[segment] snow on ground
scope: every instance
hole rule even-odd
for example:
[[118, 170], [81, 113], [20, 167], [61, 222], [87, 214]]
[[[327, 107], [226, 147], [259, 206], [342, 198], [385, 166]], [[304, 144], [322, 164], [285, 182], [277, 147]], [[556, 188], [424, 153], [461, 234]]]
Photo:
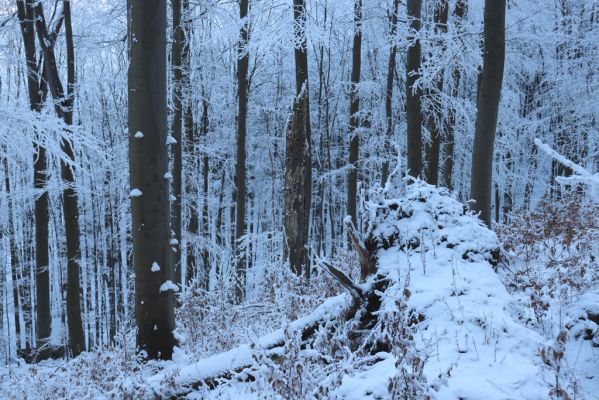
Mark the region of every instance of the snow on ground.
[[[599, 314], [599, 291], [589, 291], [574, 298], [561, 309], [550, 309], [551, 335], [544, 334], [521, 318], [528, 313], [521, 294], [508, 292], [498, 271], [499, 243], [498, 237], [444, 190], [417, 181], [393, 193], [395, 197], [368, 204], [369, 218], [365, 239], [377, 243], [378, 275], [362, 286], [366, 288], [382, 276], [390, 278], [390, 284], [382, 295], [382, 304], [377, 313], [379, 324], [404, 304], [420, 321], [412, 327], [414, 334], [410, 345], [424, 362], [424, 383], [436, 399], [548, 399], [558, 377], [561, 387], [576, 389], [576, 399], [596, 399], [599, 392], [599, 356], [596, 318]], [[131, 352], [120, 350], [113, 353], [87, 354], [69, 363], [54, 361], [34, 366], [23, 366], [0, 369], [0, 398], [17, 398], [39, 386], [40, 395], [26, 398], [62, 398], [51, 393], [75, 393], [81, 398], [117, 398], [125, 394], [135, 397], [169, 396], [180, 387], [220, 375], [217, 386], [185, 390], [184, 397], [190, 399], [278, 399], [291, 398], [356, 399], [390, 399], [389, 382], [401, 373], [406, 361], [398, 361], [396, 349], [372, 353], [350, 350], [344, 342], [352, 328], [341, 317], [352, 302], [348, 293], [327, 298], [312, 313], [252, 342], [200, 360], [195, 356], [177, 351], [174, 361], [149, 364], [134, 363]], [[298, 332], [317, 321], [336, 319], [335, 334], [327, 339], [326, 334], [305, 347], [289, 344]], [[563, 359], [558, 364], [542, 359], [540, 350], [545, 348], [545, 354], [561, 354], [555, 338], [561, 325], [569, 329]], [[273, 347], [279, 357], [274, 363], [266, 352]], [[329, 349], [336, 340], [341, 349], [335, 353]], [[85, 388], [85, 380], [95, 382], [93, 387]]]
[[[490, 264], [496, 256], [495, 251], [499, 246], [496, 235], [488, 229], [472, 214], [464, 211], [463, 206], [444, 192], [419, 181], [409, 187], [404, 197], [383, 202], [375, 219], [374, 235], [383, 238], [395, 233], [398, 244], [379, 252], [379, 271], [393, 277], [396, 285], [386, 290], [385, 307], [393, 308], [395, 299], [407, 288], [411, 293], [407, 304], [426, 317], [418, 331], [417, 344], [427, 358], [425, 373], [430, 383], [445, 375], [445, 383], [437, 394], [439, 399], [547, 399], [547, 386], [544, 382], [537, 350], [543, 341], [540, 335], [518, 323], [513, 316], [514, 305], [504, 286]], [[393, 375], [393, 363], [385, 360], [374, 366], [373, 370], [347, 376], [338, 392], [343, 399], [376, 398], [387, 382], [381, 377]], [[365, 374], [376, 375], [379, 379], [363, 379]]]

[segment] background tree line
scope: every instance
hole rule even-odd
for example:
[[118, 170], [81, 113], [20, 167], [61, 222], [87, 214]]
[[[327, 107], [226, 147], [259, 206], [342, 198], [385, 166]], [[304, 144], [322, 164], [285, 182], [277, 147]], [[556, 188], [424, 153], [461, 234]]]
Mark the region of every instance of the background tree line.
[[598, 2], [552, 1], [422, 1], [242, 0], [238, 2], [158, 0], [110, 4], [61, 1], [4, 0], [0, 1], [0, 103], [1, 209], [2, 349], [9, 359], [19, 350], [42, 358], [67, 347], [71, 354], [120, 342], [137, 324], [139, 341], [152, 357], [170, 357], [176, 288], [194, 286], [230, 294], [232, 304], [259, 298], [270, 266], [288, 260], [293, 271], [309, 276], [314, 259], [339, 257], [348, 251], [346, 214], [360, 231], [362, 205], [369, 200], [362, 188], [410, 174], [449, 188], [463, 202], [473, 197], [487, 224], [507, 222], [513, 210], [533, 208], [546, 195], [560, 197], [561, 187], [553, 183], [556, 176], [572, 174], [565, 166], [538, 155], [533, 140], [539, 138], [576, 163], [597, 170], [597, 108], [592, 100], [596, 83]]

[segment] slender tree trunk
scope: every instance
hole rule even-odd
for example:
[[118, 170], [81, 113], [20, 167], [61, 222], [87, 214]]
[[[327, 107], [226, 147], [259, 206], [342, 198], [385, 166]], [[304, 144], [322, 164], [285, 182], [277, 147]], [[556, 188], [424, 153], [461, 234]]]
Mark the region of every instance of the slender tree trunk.
[[354, 28], [351, 75], [349, 135], [350, 139], [349, 148], [349, 165], [347, 199], [347, 215], [350, 216], [354, 224], [357, 224], [357, 191], [359, 148], [359, 141], [360, 139], [358, 130], [360, 123], [359, 114], [360, 101], [359, 96], [358, 85], [360, 81], [361, 71], [361, 56], [362, 34], [361, 30], [362, 18], [362, 0], [354, 0]]
[[3, 166], [5, 174], [5, 187], [7, 198], [7, 212], [8, 216], [7, 221], [7, 235], [8, 249], [10, 253], [10, 260], [12, 283], [13, 308], [15, 325], [15, 334], [16, 332], [15, 343], [19, 342], [19, 348], [23, 349], [24, 345], [23, 341], [18, 339], [23, 339], [23, 331], [25, 327], [21, 325], [22, 316], [20, 315], [19, 280], [18, 272], [19, 264], [18, 249], [15, 243], [16, 237], [15, 233], [14, 208], [14, 202], [11, 193], [11, 188], [9, 171], [8, 158], [5, 157], [3, 161]]
[[483, 67], [480, 77], [480, 84], [477, 101], [477, 112], [472, 159], [471, 182], [471, 197], [475, 202], [472, 209], [481, 213], [481, 217], [487, 225], [491, 225], [491, 203], [493, 156], [494, 144], [503, 74], [505, 49], [505, 0], [485, 0], [484, 21], [484, 44]]
[[[202, 158], [203, 191], [202, 214], [202, 233], [204, 242], [207, 242], [210, 237], [210, 232], [208, 216], [209, 211], [208, 206], [209, 184], [209, 159], [207, 151], [204, 151]], [[210, 265], [208, 244], [205, 243], [202, 250], [202, 274], [203, 280], [202, 287], [208, 291], [210, 284]], [[206, 142], [209, 129], [209, 104], [207, 99], [203, 99], [202, 104], [202, 114], [201, 131], [202, 139]]]
[[[63, 205], [67, 250], [67, 310], [69, 334], [69, 344], [71, 352], [75, 356], [85, 350], [85, 345], [80, 306], [80, 284], [79, 279], [80, 257], [79, 214], [77, 202], [77, 194], [74, 188], [74, 172], [72, 166], [61, 160], [61, 176], [67, 187], [63, 192]], [[48, 34], [41, 1], [35, 7], [35, 23], [39, 41], [44, 55], [47, 83], [55, 103], [55, 109], [57, 113], [69, 127], [73, 123], [74, 88], [75, 84], [75, 66], [73, 40], [70, 7], [70, 1], [63, 1], [63, 15], [65, 27], [67, 66], [67, 88], [66, 96], [59, 77], [53, 46], [53, 39]], [[70, 160], [74, 161], [74, 152], [70, 141], [62, 139], [61, 144], [61, 149]]]
[[[450, 106], [447, 125], [443, 146], [443, 174], [442, 178], [443, 182], [440, 184], [453, 191], [453, 181], [454, 151], [456, 116], [455, 106]], [[467, 9], [467, 5], [466, 0], [458, 0], [453, 13], [456, 20], [455, 24], [458, 29], [458, 33], [461, 31], [462, 21], [465, 16]], [[461, 76], [459, 67], [454, 67], [452, 74], [452, 82], [451, 97], [455, 99], [458, 95], [458, 89], [460, 84]]]
[[181, 284], [182, 273], [181, 262], [181, 230], [182, 178], [182, 119], [183, 115], [182, 90], [183, 81], [182, 66], [182, 51], [185, 39], [185, 35], [184, 30], [181, 24], [181, 0], [172, 0], [171, 6], [172, 10], [173, 38], [171, 60], [173, 92], [172, 96], [173, 116], [171, 130], [171, 134], [174, 139], [171, 148], [173, 162], [172, 185], [172, 192], [173, 198], [171, 204], [172, 209], [171, 216], [171, 229], [173, 233], [173, 237], [171, 240], [171, 247], [177, 251], [173, 251], [173, 266], [175, 277], [175, 283]]
[[249, 40], [249, 23], [247, 19], [249, 4], [249, 0], [240, 0], [240, 18], [243, 22], [240, 32], [237, 63], [238, 103], [237, 130], [237, 153], [235, 171], [235, 193], [236, 209], [234, 245], [236, 257], [236, 280], [235, 291], [236, 301], [240, 303], [245, 296], [245, 275], [246, 251], [242, 251], [240, 240], [246, 233], [246, 147], [247, 125], [248, 90], [248, 73], [249, 55], [247, 47]]
[[420, 68], [421, 60], [421, 47], [420, 40], [412, 35], [419, 33], [421, 26], [421, 14], [422, 0], [407, 0], [407, 14], [409, 19], [410, 35], [408, 38], [410, 44], [407, 51], [406, 68], [406, 110], [407, 132], [407, 165], [410, 175], [415, 176], [419, 176], [422, 171], [422, 128], [421, 99], [421, 89], [415, 87], [415, 83], [418, 77], [417, 74]]
[[174, 322], [174, 279], [169, 232], [169, 185], [164, 176], [168, 169], [168, 153], [165, 145], [167, 137], [166, 40], [166, 0], [129, 0], [130, 27], [129, 38], [130, 63], [128, 72], [129, 102], [129, 150], [133, 251], [133, 262], [135, 273], [135, 301], [137, 332], [136, 342], [139, 351], [145, 352], [149, 358], [171, 359], [175, 342], [173, 334]]
[[[393, 7], [392, 14], [390, 18], [390, 35], [391, 45], [388, 63], [386, 87], [385, 110], [386, 126], [385, 147], [389, 147], [393, 133], [393, 114], [392, 105], [394, 85], [394, 80], [396, 64], [397, 48], [395, 35], [397, 30], [399, 0], [393, 0]], [[387, 181], [389, 173], [389, 161], [385, 159], [383, 162], [382, 167], [381, 186], [384, 187]]]
[[[47, 165], [45, 148], [35, 142], [34, 147], [34, 189], [40, 192], [34, 203], [35, 223], [35, 236], [36, 324], [36, 346], [40, 347], [44, 345], [50, 336], [51, 330], [50, 299], [49, 273], [48, 269], [49, 261], [48, 225], [49, 221], [48, 210], [48, 195], [45, 190], [46, 182], [46, 171]], [[36, 60], [33, 0], [17, 0], [18, 14], [24, 46], [27, 66], [27, 80], [30, 109], [35, 112], [40, 112], [43, 106], [44, 93], [48, 93], [40, 87], [38, 73], [39, 68]]]
[[[443, 113], [441, 110], [442, 105], [440, 99], [443, 90], [444, 78], [444, 70], [442, 69], [436, 78], [435, 83], [436, 92], [430, 100], [434, 108], [430, 112], [428, 125], [431, 138], [431, 142], [428, 147], [427, 162], [427, 170], [426, 179], [429, 184], [438, 185], [441, 139], [444, 124], [443, 117]], [[435, 31], [438, 34], [447, 33], [448, 5], [448, 0], [443, 0], [435, 5], [434, 15]]]
[[[186, 137], [185, 144], [185, 151], [187, 155], [187, 164], [185, 168], [186, 171], [192, 171], [196, 167], [196, 151], [197, 151], [192, 98], [190, 52], [191, 51], [190, 44], [192, 32], [192, 26], [190, 17], [189, 0], [182, 0], [182, 27], [183, 31], [182, 48], [182, 82], [183, 106], [184, 110], [183, 119], [183, 123]], [[196, 277], [197, 271], [197, 264], [195, 252], [195, 243], [190, 243], [191, 240], [197, 240], [199, 220], [198, 211], [199, 206], [194, 200], [198, 196], [191, 196], [192, 190], [192, 185], [191, 174], [186, 179], [186, 193], [188, 197], [189, 211], [189, 220], [188, 229], [189, 237], [187, 245], [186, 286], [190, 285], [192, 280]]]

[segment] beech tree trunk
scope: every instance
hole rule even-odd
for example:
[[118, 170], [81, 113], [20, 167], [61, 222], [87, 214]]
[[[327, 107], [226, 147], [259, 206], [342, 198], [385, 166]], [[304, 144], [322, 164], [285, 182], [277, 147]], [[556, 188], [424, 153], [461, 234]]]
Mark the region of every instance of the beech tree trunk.
[[246, 252], [241, 250], [241, 245], [240, 240], [246, 233], [246, 172], [246, 147], [247, 125], [248, 90], [248, 73], [249, 55], [247, 47], [249, 40], [249, 24], [247, 19], [249, 4], [249, 0], [240, 0], [240, 18], [243, 22], [241, 29], [238, 47], [237, 70], [238, 96], [237, 135], [237, 151], [235, 171], [235, 188], [234, 199], [236, 204], [235, 233], [236, 275], [235, 296], [238, 303], [242, 301], [245, 295], [246, 256]]
[[[35, 262], [36, 310], [36, 347], [41, 347], [46, 343], [51, 333], [49, 274], [48, 268], [49, 260], [48, 225], [49, 221], [48, 210], [48, 195], [45, 190], [47, 161], [46, 160], [46, 149], [34, 142], [34, 189], [40, 192], [34, 203], [35, 225]], [[42, 90], [38, 74], [39, 68], [36, 58], [34, 17], [33, 0], [17, 0], [18, 15], [24, 46], [27, 69], [27, 84], [30, 109], [35, 112], [41, 112], [43, 105], [46, 91]]]
[[[63, 192], [63, 210], [65, 227], [67, 254], [67, 311], [70, 351], [75, 357], [85, 350], [85, 344], [80, 307], [80, 284], [79, 280], [80, 272], [80, 248], [79, 215], [77, 194], [74, 188], [75, 181], [73, 167], [61, 160], [61, 178], [67, 185]], [[42, 49], [45, 63], [45, 75], [50, 92], [54, 100], [56, 113], [64, 120], [65, 124], [69, 126], [73, 124], [73, 113], [75, 78], [75, 66], [73, 40], [70, 6], [70, 1], [63, 1], [62, 16], [57, 17], [64, 19], [66, 44], [67, 68], [67, 89], [65, 94], [59, 75], [53, 48], [54, 44], [55, 34], [48, 34], [42, 3], [38, 3], [35, 7], [35, 26]], [[70, 160], [74, 161], [74, 153], [71, 142], [63, 139], [61, 143], [61, 149]]]
[[[428, 126], [431, 137], [431, 142], [428, 147], [427, 162], [427, 170], [426, 179], [429, 184], [438, 185], [441, 138], [443, 134], [443, 128], [445, 124], [442, 116], [440, 96], [443, 90], [444, 78], [444, 69], [441, 70], [435, 80], [435, 84], [436, 92], [430, 100], [433, 105], [433, 109], [430, 114]], [[447, 32], [448, 4], [448, 0], [444, 0], [436, 4], [434, 12], [435, 33], [440, 34]]]
[[408, 38], [410, 44], [407, 51], [406, 66], [406, 109], [407, 131], [407, 165], [410, 175], [415, 176], [419, 176], [422, 171], [422, 128], [421, 99], [421, 89], [415, 87], [415, 83], [418, 77], [421, 61], [421, 48], [420, 39], [414, 38], [413, 34], [421, 30], [421, 14], [422, 0], [407, 0], [407, 13], [409, 21], [410, 34]]
[[[392, 104], [394, 85], [394, 80], [396, 64], [397, 46], [395, 42], [396, 38], [395, 37], [397, 29], [398, 16], [399, 0], [394, 0], [392, 14], [390, 20], [390, 39], [392, 42], [389, 55], [386, 88], [385, 111], [386, 125], [385, 148], [390, 145], [393, 132], [393, 117]], [[388, 178], [389, 172], [389, 163], [386, 159], [382, 165], [381, 187], [384, 187]]]
[[[73, 168], [62, 160], [61, 165], [61, 173], [63, 180], [69, 185], [63, 192], [63, 209], [66, 227], [67, 255], [68, 259], [67, 270], [67, 310], [70, 344], [70, 349], [74, 356], [85, 350], [85, 344], [81, 314], [80, 287], [80, 238], [79, 215], [77, 194], [73, 186], [75, 181]], [[67, 125], [73, 125], [74, 88], [75, 84], [75, 65], [72, 26], [71, 22], [70, 1], [66, 0], [63, 3], [67, 60], [67, 95], [64, 99], [64, 120]], [[70, 160], [74, 161], [74, 153], [71, 142], [62, 140], [61, 147]]]
[[480, 83], [477, 101], [477, 112], [472, 159], [471, 180], [471, 197], [475, 202], [472, 209], [481, 213], [482, 220], [489, 226], [491, 225], [492, 177], [494, 143], [496, 131], [499, 103], [503, 76], [505, 48], [505, 0], [485, 0], [484, 19], [484, 43], [483, 68], [480, 77]]
[[173, 37], [171, 58], [172, 80], [173, 87], [172, 96], [173, 116], [171, 128], [171, 134], [175, 142], [170, 145], [173, 160], [172, 187], [172, 194], [173, 196], [171, 204], [172, 209], [171, 220], [172, 239], [170, 244], [173, 250], [173, 266], [175, 277], [175, 283], [181, 284], [182, 273], [181, 262], [181, 230], [182, 178], [182, 119], [183, 115], [182, 104], [182, 87], [183, 83], [182, 72], [182, 51], [185, 34], [181, 22], [181, 0], [172, 0], [171, 8], [172, 8]]
[[[454, 155], [455, 130], [456, 120], [456, 112], [453, 105], [449, 110], [448, 119], [443, 146], [443, 164], [442, 168], [443, 172], [441, 185], [453, 191], [453, 177]], [[456, 34], [461, 33], [462, 22], [467, 10], [467, 4], [465, 0], [457, 0], [453, 13], [456, 20], [455, 23], [457, 30]], [[453, 98], [457, 97], [461, 78], [461, 73], [459, 67], [454, 67], [452, 74], [452, 84], [451, 95]]]
[[361, 30], [362, 8], [362, 0], [354, 0], [354, 28], [352, 60], [350, 100], [350, 109], [349, 134], [350, 138], [349, 149], [349, 163], [347, 201], [347, 215], [351, 217], [352, 221], [357, 225], [357, 191], [359, 148], [359, 134], [358, 129], [360, 124], [359, 113], [360, 102], [358, 90], [358, 85], [360, 81], [361, 71], [361, 53], [362, 35]]
[[128, 72], [129, 104], [128, 114], [129, 122], [129, 158], [132, 220], [133, 262], [135, 273], [135, 309], [137, 329], [136, 341], [138, 350], [146, 353], [148, 358], [171, 359], [175, 342], [173, 334], [174, 322], [174, 272], [172, 266], [169, 225], [169, 185], [165, 175], [168, 170], [167, 131], [166, 40], [166, 0], [129, 0], [130, 29], [129, 36], [130, 63]]
[[[197, 150], [196, 141], [197, 139], [195, 129], [191, 84], [190, 43], [190, 39], [192, 35], [192, 24], [190, 18], [189, 0], [182, 0], [181, 5], [181, 21], [183, 33], [181, 59], [182, 67], [182, 87], [183, 127], [185, 132], [184, 151], [187, 155], [185, 171], [190, 171], [197, 167], [196, 162]], [[186, 192], [188, 196], [189, 212], [189, 218], [188, 231], [189, 237], [187, 245], [186, 277], [186, 286], [189, 286], [194, 278], [196, 278], [198, 272], [196, 256], [194, 249], [195, 246], [189, 241], [196, 240], [199, 232], [199, 205], [195, 200], [198, 196], [191, 196], [192, 190], [192, 185], [191, 174], [186, 179]], [[207, 288], [208, 276], [201, 275], [202, 280], [201, 283], [203, 287]], [[178, 249], [182, 249], [180, 243]]]

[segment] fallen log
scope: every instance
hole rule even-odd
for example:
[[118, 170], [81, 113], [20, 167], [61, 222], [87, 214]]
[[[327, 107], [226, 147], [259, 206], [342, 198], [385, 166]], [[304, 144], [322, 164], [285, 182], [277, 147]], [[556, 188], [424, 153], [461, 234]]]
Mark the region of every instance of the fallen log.
[[[237, 375], [247, 371], [246, 380], [252, 381], [251, 370], [260, 351], [275, 355], [280, 348], [285, 344], [285, 332], [282, 328], [272, 333], [262, 337], [253, 344], [246, 344], [222, 353], [218, 354], [181, 368], [172, 368], [162, 371], [146, 380], [158, 398], [169, 398], [174, 399], [181, 398], [201, 387], [213, 388]], [[339, 318], [351, 308], [353, 302], [350, 296], [343, 294], [328, 299], [308, 316], [291, 322], [287, 328], [288, 332], [301, 332], [302, 341], [307, 341], [317, 332], [319, 327], [329, 321]]]

